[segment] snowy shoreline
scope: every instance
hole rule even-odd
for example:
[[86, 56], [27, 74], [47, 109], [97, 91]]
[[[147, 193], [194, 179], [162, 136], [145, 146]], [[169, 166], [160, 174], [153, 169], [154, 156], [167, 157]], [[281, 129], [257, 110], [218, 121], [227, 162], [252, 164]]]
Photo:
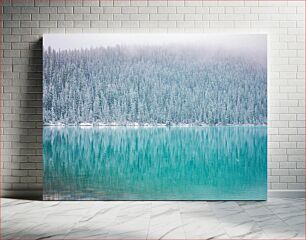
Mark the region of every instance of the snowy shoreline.
[[160, 124], [162, 123], [157, 124], [153, 124], [145, 123], [141, 124], [137, 123], [128, 123], [124, 124], [116, 123], [88, 123], [84, 122], [86, 123], [74, 124], [54, 123], [44, 123], [43, 126], [46, 127], [97, 127], [203, 127], [224, 126], [253, 126], [251, 127], [258, 126], [267, 126], [267, 124], [206, 124], [202, 123], [196, 124], [182, 124], [184, 123], [178, 124], [172, 124], [174, 123], [168, 124]]

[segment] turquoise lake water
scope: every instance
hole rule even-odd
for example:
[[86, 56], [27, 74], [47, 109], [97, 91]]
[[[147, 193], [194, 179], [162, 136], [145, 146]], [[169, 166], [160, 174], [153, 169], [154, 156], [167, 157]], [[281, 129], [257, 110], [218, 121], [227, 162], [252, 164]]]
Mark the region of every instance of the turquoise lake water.
[[44, 200], [71, 200], [75, 199], [106, 200], [262, 200], [266, 199], [267, 189], [267, 126], [217, 126], [212, 127], [100, 127], [83, 128], [79, 127], [44, 127], [43, 134], [44, 184]]

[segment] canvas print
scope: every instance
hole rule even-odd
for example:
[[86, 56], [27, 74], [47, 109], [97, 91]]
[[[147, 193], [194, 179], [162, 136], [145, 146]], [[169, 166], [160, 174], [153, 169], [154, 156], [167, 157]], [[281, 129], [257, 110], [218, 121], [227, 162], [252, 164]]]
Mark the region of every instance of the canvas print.
[[189, 34], [48, 34], [43, 36], [43, 120], [44, 200], [265, 200], [267, 192], [267, 37], [263, 34]]

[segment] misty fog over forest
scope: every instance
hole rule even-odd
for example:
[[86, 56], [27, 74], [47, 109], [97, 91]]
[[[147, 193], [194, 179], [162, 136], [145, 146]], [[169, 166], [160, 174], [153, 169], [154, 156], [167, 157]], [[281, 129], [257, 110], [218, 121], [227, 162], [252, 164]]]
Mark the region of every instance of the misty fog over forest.
[[216, 50], [205, 47], [180, 45], [158, 45], [154, 46], [128, 45], [107, 46], [88, 49], [62, 50], [55, 50], [50, 47], [44, 49], [43, 67], [43, 77], [44, 81], [43, 90], [43, 116], [44, 124], [53, 124], [60, 123], [73, 125], [82, 123], [103, 124], [114, 123], [121, 125], [132, 123], [149, 124], [267, 124], [267, 74], [266, 63], [259, 61], [257, 57], [251, 54], [230, 52], [223, 49]]

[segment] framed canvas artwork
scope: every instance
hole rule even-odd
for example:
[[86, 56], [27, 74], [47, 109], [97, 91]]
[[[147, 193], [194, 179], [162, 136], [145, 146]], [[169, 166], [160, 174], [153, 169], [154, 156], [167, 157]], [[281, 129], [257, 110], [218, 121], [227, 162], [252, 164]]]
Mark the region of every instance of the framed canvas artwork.
[[43, 38], [43, 139], [44, 181], [43, 199], [48, 200], [265, 200], [267, 195], [267, 36], [263, 34], [45, 34]]

